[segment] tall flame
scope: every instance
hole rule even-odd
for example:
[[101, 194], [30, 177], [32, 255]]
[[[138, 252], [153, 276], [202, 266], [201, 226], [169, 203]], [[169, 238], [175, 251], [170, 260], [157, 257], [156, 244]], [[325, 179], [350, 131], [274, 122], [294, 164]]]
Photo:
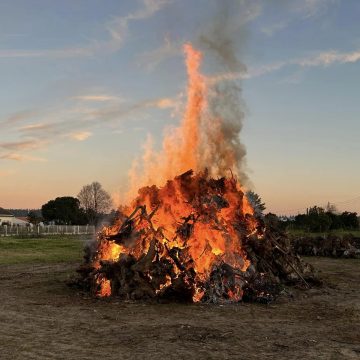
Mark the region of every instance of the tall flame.
[[[193, 48], [191, 44], [185, 44], [184, 48], [188, 78], [188, 85], [187, 89], [188, 99], [181, 125], [165, 135], [161, 152], [153, 152], [151, 140], [147, 143], [143, 157], [143, 163], [141, 167], [136, 163], [131, 172], [132, 188], [131, 195], [133, 200], [124, 211], [127, 216], [141, 207], [152, 213], [150, 223], [147, 215], [135, 217], [132, 224], [137, 230], [136, 235], [128, 246], [123, 246], [110, 241], [100, 241], [95, 267], [100, 268], [100, 260], [117, 260], [121, 254], [131, 255], [138, 259], [149, 251], [151, 244], [150, 238], [156, 238], [159, 254], [163, 256], [172, 249], [180, 249], [188, 255], [193, 268], [201, 281], [207, 279], [214, 263], [223, 261], [241, 271], [246, 271], [250, 263], [241, 246], [241, 235], [234, 224], [243, 224], [245, 233], [249, 234], [256, 231], [256, 222], [252, 216], [253, 211], [239, 184], [234, 176], [216, 180], [208, 178], [223, 176], [230, 168], [238, 176], [236, 141], [227, 143], [225, 122], [217, 112], [212, 113], [209, 108], [209, 98], [212, 92], [205, 76], [199, 72], [203, 53]], [[111, 294], [111, 286], [107, 279], [99, 277], [100, 295], [106, 296]], [[109, 235], [116, 235], [124, 224], [120, 223], [104, 230]], [[179, 224], [186, 218], [185, 237], [179, 233]], [[228, 295], [235, 298], [241, 296], [241, 288], [236, 288]], [[195, 301], [200, 300], [203, 294], [201, 287], [196, 287]]]
[[[133, 199], [140, 187], [154, 184], [158, 186], [191, 168], [196, 172], [203, 171], [206, 167], [212, 176], [224, 176], [228, 174], [230, 168], [238, 177], [239, 160], [237, 154], [242, 151], [240, 143], [227, 138], [229, 133], [234, 130], [228, 127], [235, 127], [233, 123], [227, 124], [225, 119], [220, 116], [217, 110], [209, 109], [209, 98], [215, 103], [223, 94], [219, 94], [213, 89], [205, 76], [199, 73], [203, 55], [188, 42], [183, 48], [186, 56], [186, 65], [188, 78], [187, 95], [187, 103], [183, 118], [179, 127], [167, 130], [164, 137], [161, 152], [155, 152], [152, 147], [152, 141], [149, 139], [145, 146], [142, 162], [135, 161], [129, 173], [131, 186], [128, 196], [128, 200]], [[214, 108], [220, 108], [216, 103]], [[242, 119], [236, 119], [237, 123]], [[237, 102], [238, 100], [230, 99]]]

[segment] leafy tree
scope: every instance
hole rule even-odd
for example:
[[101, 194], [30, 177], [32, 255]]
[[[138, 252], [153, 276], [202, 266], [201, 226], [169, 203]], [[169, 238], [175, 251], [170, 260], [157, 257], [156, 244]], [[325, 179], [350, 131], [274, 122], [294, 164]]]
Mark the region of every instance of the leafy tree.
[[99, 182], [94, 182], [84, 186], [78, 194], [78, 198], [81, 206], [84, 210], [90, 223], [97, 224], [100, 219], [105, 213], [109, 211], [112, 205], [112, 201], [110, 195], [104, 190]]
[[308, 229], [308, 215], [306, 214], [299, 214], [295, 216], [294, 222], [296, 227], [299, 228], [303, 228]]
[[27, 218], [30, 224], [36, 225], [40, 224], [43, 220], [42, 216], [36, 211], [32, 210], [28, 212]]
[[271, 228], [281, 230], [285, 230], [287, 225], [287, 222], [280, 219], [276, 214], [272, 213], [267, 213], [264, 217], [264, 221], [267, 228]]
[[358, 219], [357, 214], [356, 212], [350, 212], [344, 211], [340, 216], [340, 218], [344, 228], [347, 229], [358, 229], [359, 227], [359, 223]]
[[73, 197], [58, 197], [54, 200], [51, 200], [47, 203], [42, 206], [42, 213], [43, 217], [46, 222], [55, 222], [55, 224], [67, 224], [69, 225], [74, 224], [79, 225], [87, 223], [86, 218], [84, 211], [80, 208], [80, 204], [79, 200]]
[[327, 231], [330, 229], [331, 223], [331, 218], [326, 214], [324, 209], [320, 207], [315, 206], [310, 208], [309, 207], [307, 221], [309, 229], [312, 232], [320, 232]]
[[265, 203], [263, 203], [261, 197], [256, 193], [252, 191], [247, 191], [246, 194], [246, 196], [248, 200], [252, 206], [256, 215], [261, 216], [263, 215], [263, 212], [266, 208]]
[[351, 230], [355, 229], [359, 229], [359, 219], [356, 212], [348, 212], [346, 211], [340, 214], [339, 213], [334, 205], [329, 203], [324, 209], [320, 207], [316, 206], [311, 207], [308, 209], [306, 214], [300, 214], [295, 217], [294, 224], [296, 228], [305, 229], [306, 231], [317, 232], [322, 232], [330, 230], [345, 229]]
[[326, 212], [327, 216], [331, 219], [331, 223], [330, 230], [334, 230], [343, 228], [344, 227], [343, 224], [341, 217], [341, 216], [333, 212]]

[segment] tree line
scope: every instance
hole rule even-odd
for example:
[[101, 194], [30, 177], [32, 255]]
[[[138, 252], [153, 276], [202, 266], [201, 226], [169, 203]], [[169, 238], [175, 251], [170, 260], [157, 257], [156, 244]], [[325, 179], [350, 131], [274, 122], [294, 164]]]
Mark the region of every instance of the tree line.
[[252, 206], [256, 215], [263, 217], [266, 223], [275, 225], [280, 227], [284, 230], [289, 229], [294, 229], [303, 230], [309, 232], [326, 232], [334, 230], [358, 230], [360, 226], [358, 214], [355, 212], [351, 212], [347, 211], [341, 212], [337, 210], [335, 205], [328, 203], [326, 207], [313, 206], [307, 209], [305, 213], [290, 217], [278, 217], [277, 215], [270, 213], [264, 215], [265, 203], [261, 200], [260, 196], [252, 191], [248, 191], [246, 194], [248, 200]]
[[82, 225], [89, 224], [96, 225], [108, 215], [113, 213], [111, 196], [103, 188], [99, 182], [93, 182], [93, 183], [83, 186], [77, 197], [67, 196], [57, 197], [42, 205], [40, 212], [35, 210], [29, 211], [27, 216], [30, 223], [35, 224], [39, 224], [40, 222], [51, 223], [58, 225]]
[[299, 214], [294, 217], [293, 224], [295, 228], [302, 229], [311, 232], [325, 232], [333, 230], [337, 230], [341, 229], [348, 230], [354, 230], [359, 229], [359, 221], [358, 216], [356, 212], [352, 212], [346, 211], [339, 213], [335, 208], [328, 205], [328, 207], [324, 208], [316, 206], [310, 207], [305, 214]]
[[[99, 182], [94, 182], [84, 186], [76, 197], [67, 196], [59, 197], [49, 201], [41, 207], [41, 210], [34, 210], [28, 211], [27, 216], [30, 223], [35, 224], [42, 222], [60, 225], [83, 225], [88, 224], [97, 225], [106, 218], [110, 221], [114, 219], [117, 215], [116, 211], [112, 209], [112, 201], [110, 195], [104, 190]], [[271, 213], [264, 215], [264, 211], [266, 207], [260, 196], [251, 190], [246, 193], [247, 199], [252, 206], [256, 215], [264, 218], [265, 222], [271, 224], [276, 224], [285, 230], [290, 228], [302, 230], [310, 232], [324, 232], [341, 229], [346, 230], [355, 230], [359, 229], [359, 218], [357, 213], [347, 211], [341, 212], [337, 211], [336, 206], [329, 204], [325, 207], [313, 206], [307, 209], [306, 213], [300, 214], [290, 217], [278, 216]], [[28, 210], [16, 209], [16, 216], [22, 215]]]

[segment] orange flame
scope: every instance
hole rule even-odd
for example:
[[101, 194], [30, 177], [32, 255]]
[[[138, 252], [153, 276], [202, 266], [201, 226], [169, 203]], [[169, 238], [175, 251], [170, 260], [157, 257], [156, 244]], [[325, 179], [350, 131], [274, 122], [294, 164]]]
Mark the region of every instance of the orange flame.
[[[241, 237], [234, 224], [241, 222], [245, 227], [246, 235], [256, 231], [257, 225], [256, 219], [247, 212], [251, 210], [242, 191], [238, 189], [236, 180], [223, 178], [223, 189], [211, 189], [208, 185], [204, 185], [205, 173], [200, 173], [194, 176], [178, 177], [161, 188], [153, 186], [140, 189], [139, 194], [129, 209], [135, 209], [139, 206], [144, 206], [152, 214], [151, 221], [151, 229], [145, 217], [135, 217], [136, 236], [128, 246], [122, 246], [110, 241], [104, 241], [100, 243], [98, 254], [99, 259], [116, 261], [121, 253], [130, 254], [138, 258], [147, 253], [150, 243], [149, 231], [159, 242], [163, 248], [161, 255], [166, 255], [165, 247], [168, 251], [174, 248], [186, 249], [193, 268], [200, 280], [205, 280], [209, 277], [213, 264], [223, 262], [227, 263], [240, 271], [246, 271], [250, 264], [242, 248]], [[101, 289], [99, 295], [104, 296], [111, 294], [110, 286], [105, 279], [100, 279]], [[122, 224], [120, 223], [106, 229], [108, 234], [117, 234]], [[188, 219], [187, 224], [188, 228], [184, 229], [186, 236], [179, 232], [179, 226], [184, 218]], [[241, 288], [229, 293], [228, 296], [235, 299], [241, 296]], [[194, 301], [200, 300], [204, 292], [200, 289], [196, 289]], [[196, 199], [201, 194], [203, 202], [197, 204]], [[220, 200], [225, 204], [219, 204], [215, 202]]]
[[[188, 100], [181, 126], [168, 133], [164, 138], [162, 151], [158, 154], [153, 151], [149, 142], [143, 157], [144, 163], [141, 171], [135, 164], [130, 175], [132, 184], [131, 197], [138, 191], [138, 195], [128, 208], [125, 215], [130, 215], [134, 208], [145, 205], [148, 212], [156, 210], [152, 218], [153, 230], [161, 244], [168, 249], [177, 248], [187, 249], [195, 270], [199, 279], [206, 279], [214, 263], [223, 261], [244, 272], [251, 265], [241, 246], [238, 233], [234, 226], [240, 220], [246, 224], [248, 234], [256, 231], [257, 223], [252, 209], [235, 177], [225, 178], [222, 199], [227, 202], [220, 210], [216, 208], [217, 189], [204, 188], [203, 181], [207, 178], [205, 165], [209, 166], [210, 175], [224, 176], [224, 169], [234, 168], [236, 176], [236, 156], [231, 147], [205, 143], [211, 137], [214, 142], [225, 142], [220, 119], [205, 120], [208, 105], [207, 100], [208, 91], [206, 79], [199, 71], [203, 54], [188, 44], [184, 44], [188, 79]], [[99, 260], [109, 260], [116, 261], [122, 253], [130, 254], [138, 258], [148, 251], [150, 240], [139, 238], [129, 248], [107, 241], [100, 243], [95, 267], [99, 267]], [[182, 218], [190, 218], [195, 214], [201, 214], [200, 218], [190, 221], [189, 235], [185, 241], [178, 233], [178, 227]], [[107, 296], [111, 294], [111, 283], [103, 277], [100, 281], [100, 296]], [[187, 182], [174, 177], [192, 168], [197, 175]], [[193, 199], [203, 191], [208, 191], [208, 204], [193, 204]], [[221, 152], [221, 163], [208, 163], [208, 159], [217, 151]], [[229, 290], [228, 297], [236, 299], [242, 296], [241, 288], [234, 291]], [[117, 234], [121, 225], [120, 223], [105, 230], [110, 234]], [[199, 301], [204, 293], [199, 287], [194, 296], [194, 301]], [[145, 228], [149, 225], [139, 220], [136, 229]], [[212, 126], [211, 131], [203, 128]], [[165, 184], [162, 188], [156, 187]]]
[[188, 79], [188, 89], [187, 87], [188, 100], [184, 115], [180, 127], [167, 131], [163, 141], [161, 153], [155, 153], [152, 148], [152, 142], [150, 141], [146, 144], [143, 159], [142, 169], [139, 169], [139, 161], [135, 161], [129, 174], [130, 176], [131, 188], [127, 199], [133, 199], [140, 187], [154, 184], [159, 186], [175, 176], [188, 170], [192, 169], [196, 172], [203, 170], [200, 159], [201, 137], [202, 118], [207, 106], [206, 98], [207, 92], [206, 79], [199, 71], [202, 58], [201, 52], [193, 48], [191, 44], [184, 44], [184, 50], [186, 57], [186, 63]]

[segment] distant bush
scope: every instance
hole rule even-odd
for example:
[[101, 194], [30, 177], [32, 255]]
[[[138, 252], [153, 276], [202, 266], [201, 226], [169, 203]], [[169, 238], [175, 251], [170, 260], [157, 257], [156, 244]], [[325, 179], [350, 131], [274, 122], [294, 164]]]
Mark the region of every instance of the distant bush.
[[325, 232], [333, 230], [337, 230], [341, 229], [348, 230], [355, 230], [359, 229], [359, 222], [358, 217], [356, 212], [350, 212], [346, 211], [339, 214], [329, 211], [317, 206], [314, 206], [309, 208], [305, 214], [300, 214], [295, 216], [293, 220], [288, 223], [297, 229], [302, 229], [311, 232]]

